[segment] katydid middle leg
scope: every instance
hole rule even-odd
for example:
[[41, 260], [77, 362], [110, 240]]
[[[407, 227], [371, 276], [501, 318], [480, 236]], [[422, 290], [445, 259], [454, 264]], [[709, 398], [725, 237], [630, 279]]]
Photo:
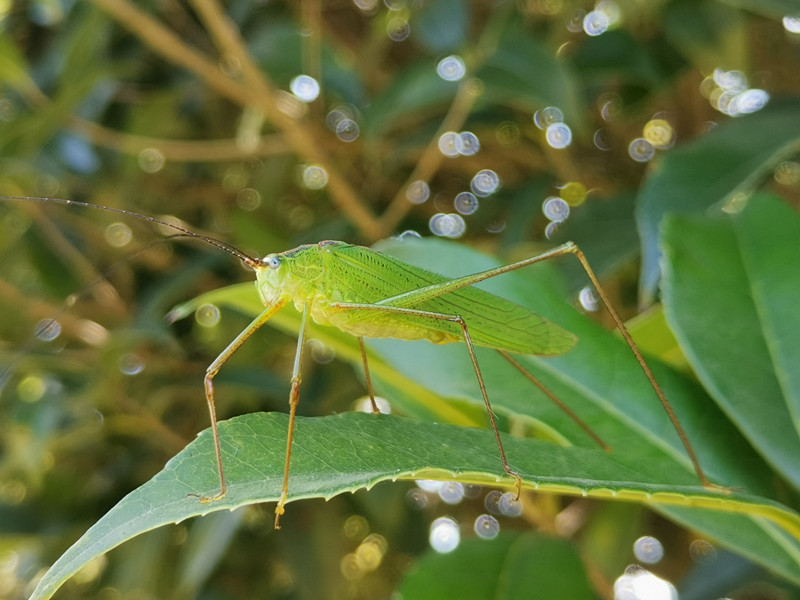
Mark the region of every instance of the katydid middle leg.
[[365, 374], [365, 381], [371, 404], [373, 414], [379, 414], [380, 412], [376, 402], [371, 380], [366, 349], [362, 336], [358, 336], [358, 340]]
[[477, 359], [467, 324], [461, 316], [445, 314], [410, 308], [387, 306], [380, 304], [332, 303], [330, 308], [346, 311], [379, 313], [386, 314], [412, 316], [423, 320], [438, 321], [445, 321], [455, 323], [460, 327], [487, 411], [499, 451], [504, 471], [510, 476], [514, 478], [518, 498], [521, 491], [522, 480], [520, 475], [510, 467], [502, 442], [494, 413], [489, 400], [485, 384]]
[[298, 336], [297, 345], [291, 381], [291, 388], [289, 402], [290, 408], [285, 457], [284, 472], [281, 495], [276, 506], [274, 528], [280, 529], [279, 519], [285, 512], [284, 506], [288, 497], [288, 491], [290, 463], [296, 413], [299, 402], [299, 387], [301, 382], [303, 349], [304, 347], [312, 303], [310, 299], [305, 305], [301, 320], [301, 324]]

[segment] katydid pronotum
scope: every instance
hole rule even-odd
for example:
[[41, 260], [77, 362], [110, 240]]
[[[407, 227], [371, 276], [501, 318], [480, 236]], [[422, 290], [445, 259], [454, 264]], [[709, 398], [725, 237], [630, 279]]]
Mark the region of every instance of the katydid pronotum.
[[717, 487], [709, 482], [684, 431], [653, 374], [580, 249], [572, 241], [533, 257], [452, 280], [366, 247], [335, 241], [324, 241], [256, 259], [223, 242], [158, 219], [124, 210], [57, 198], [0, 197], [4, 199], [58, 203], [118, 213], [168, 227], [181, 236], [195, 238], [235, 256], [256, 272], [256, 287], [265, 308], [208, 366], [204, 381], [219, 478], [219, 491], [211, 496], [196, 495], [202, 503], [224, 498], [227, 490], [214, 399], [214, 377], [239, 347], [285, 305], [291, 302], [302, 315], [291, 380], [290, 406], [282, 489], [275, 511], [275, 528], [279, 528], [289, 490], [290, 463], [296, 410], [299, 401], [303, 348], [310, 319], [321, 325], [333, 326], [359, 339], [367, 389], [375, 414], [377, 410], [363, 338], [395, 338], [403, 340], [428, 340], [436, 344], [464, 342], [485, 404], [504, 472], [514, 479], [518, 495], [522, 484], [520, 476], [510, 468], [474, 349], [475, 345], [495, 349], [584, 429], [603, 449], [608, 447], [586, 424], [516, 361], [509, 353], [551, 356], [567, 353], [577, 341], [574, 335], [524, 307], [472, 286], [477, 283], [536, 263], [568, 254], [577, 258], [668, 415], [690, 459], [699, 480], [705, 487]]

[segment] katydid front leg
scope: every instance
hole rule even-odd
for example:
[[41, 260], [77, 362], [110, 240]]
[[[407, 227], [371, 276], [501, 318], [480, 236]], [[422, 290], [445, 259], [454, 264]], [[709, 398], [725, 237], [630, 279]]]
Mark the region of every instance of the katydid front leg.
[[[243, 343], [259, 329], [279, 310], [287, 303], [288, 299], [279, 299], [270, 305], [240, 333], [212, 363], [207, 369], [205, 380], [205, 388], [210, 417], [220, 484], [220, 491], [212, 496], [200, 496], [200, 500], [205, 503], [222, 499], [227, 491], [215, 407], [213, 379], [227, 360], [240, 348]], [[310, 316], [311, 302], [310, 299], [305, 305], [299, 333], [291, 381], [289, 404], [290, 410], [282, 488], [282, 492], [275, 510], [275, 529], [280, 529], [279, 518], [285, 511], [284, 506], [288, 497], [289, 472], [296, 410], [299, 400], [299, 388], [301, 381], [303, 348], [306, 338], [307, 327]]]
[[201, 502], [209, 502], [221, 499], [226, 495], [227, 489], [224, 473], [220, 441], [215, 408], [213, 379], [227, 360], [240, 348], [243, 343], [259, 329], [279, 310], [286, 304], [287, 299], [279, 299], [265, 308], [223, 351], [208, 367], [204, 381], [205, 391], [209, 412], [219, 477], [220, 489], [218, 493], [212, 496], [200, 496], [196, 494], [190, 494], [200, 498]]

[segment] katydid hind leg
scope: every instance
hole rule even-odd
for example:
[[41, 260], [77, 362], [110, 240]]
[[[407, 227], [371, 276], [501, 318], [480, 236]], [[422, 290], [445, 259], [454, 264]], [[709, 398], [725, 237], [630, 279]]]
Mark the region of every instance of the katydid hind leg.
[[655, 378], [649, 366], [618, 313], [617, 313], [582, 251], [575, 244], [570, 242], [565, 248], [563, 252], [575, 255], [592, 283], [623, 338], [633, 354], [666, 412], [688, 455], [698, 478], [704, 487], [718, 489], [724, 489], [709, 481], [701, 466], [694, 450], [686, 434], [661, 387]]
[[409, 307], [491, 278], [534, 264], [569, 254], [574, 255], [580, 263], [631, 351], [667, 414], [685, 449], [699, 480], [706, 488], [720, 488], [710, 482], [704, 472], [693, 448], [671, 405], [644, 358], [604, 290], [582, 251], [572, 242], [568, 242], [541, 254], [510, 264], [497, 267], [481, 272], [430, 285], [389, 298], [382, 299], [379, 306], [390, 305], [401, 307]]
[[510, 476], [514, 478], [518, 499], [521, 492], [522, 478], [516, 471], [512, 470], [508, 462], [495, 417], [488, 395], [483, 377], [476, 356], [467, 324], [464, 319], [460, 316], [408, 308], [389, 306], [378, 304], [332, 303], [330, 308], [358, 312], [379, 312], [398, 315], [412, 316], [433, 321], [445, 321], [455, 323], [460, 327], [488, 414], [491, 427], [495, 437], [504, 471]]
[[291, 382], [291, 388], [289, 400], [290, 411], [286, 445], [284, 471], [281, 495], [276, 506], [274, 528], [280, 529], [280, 518], [285, 512], [285, 504], [288, 498], [290, 463], [296, 413], [296, 409], [299, 403], [299, 387], [301, 382], [303, 349], [305, 344], [307, 328], [310, 316], [311, 304], [310, 299], [306, 304], [302, 315], [301, 324], [299, 332]]
[[720, 489], [720, 487], [710, 482], [704, 472], [693, 448], [686, 434], [663, 391], [653, 374], [642, 354], [604, 290], [584, 254], [577, 245], [572, 242], [568, 242], [543, 254], [481, 273], [475, 281], [479, 281], [528, 266], [535, 263], [570, 254], [576, 257], [593, 285], [616, 326], [635, 358], [667, 414], [685, 449], [697, 476], [703, 486], [709, 488]]
[[220, 489], [218, 493], [212, 496], [201, 496], [197, 494], [191, 494], [200, 498], [203, 503], [221, 499], [226, 495], [227, 489], [222, 458], [220, 439], [217, 422], [215, 406], [213, 379], [225, 363], [245, 341], [266, 323], [285, 303], [285, 301], [279, 301], [267, 307], [227, 346], [207, 368], [204, 382], [205, 392], [211, 423], [212, 434], [218, 470]]
[[467, 348], [478, 382], [496, 440], [504, 470], [509, 475], [515, 479], [516, 495], [518, 501], [521, 494], [522, 480], [521, 476], [510, 468], [505, 452], [496, 422], [495, 416], [488, 397], [485, 384], [477, 359], [467, 325], [463, 318], [457, 317], [456, 321], [460, 326], [462, 330], [465, 344]]

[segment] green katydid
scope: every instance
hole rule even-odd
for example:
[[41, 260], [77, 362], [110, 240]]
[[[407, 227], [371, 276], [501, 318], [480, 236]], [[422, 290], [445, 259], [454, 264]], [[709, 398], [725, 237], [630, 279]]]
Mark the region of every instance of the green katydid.
[[303, 350], [309, 321], [338, 328], [357, 337], [360, 346], [368, 392], [374, 412], [379, 412], [374, 397], [363, 338], [395, 338], [405, 340], [428, 340], [436, 344], [464, 342], [471, 361], [496, 440], [503, 469], [514, 480], [519, 494], [521, 479], [508, 462], [474, 350], [476, 345], [494, 349], [564, 410], [602, 447], [607, 448], [603, 441], [568, 408], [517, 362], [509, 353], [548, 356], [560, 355], [570, 350], [577, 340], [574, 335], [522, 306], [472, 286], [487, 279], [540, 262], [569, 254], [577, 258], [666, 411], [690, 459], [699, 480], [705, 487], [717, 487], [709, 482], [682, 427], [645, 360], [607, 296], [581, 250], [572, 241], [534, 257], [459, 278], [449, 279], [366, 247], [335, 241], [325, 241], [266, 256], [262, 259], [254, 258], [223, 242], [155, 218], [119, 209], [54, 198], [4, 197], [11, 199], [67, 204], [119, 213], [171, 228], [180, 235], [201, 240], [238, 258], [256, 272], [256, 287], [265, 308], [220, 354], [207, 369], [204, 381], [219, 478], [219, 491], [211, 496], [197, 496], [204, 503], [225, 497], [227, 487], [216, 417], [213, 380], [223, 365], [241, 345], [285, 305], [291, 302], [302, 315], [291, 380], [289, 425], [287, 435], [282, 492], [275, 510], [276, 529], [288, 498], [291, 455], [295, 414], [299, 399]]

